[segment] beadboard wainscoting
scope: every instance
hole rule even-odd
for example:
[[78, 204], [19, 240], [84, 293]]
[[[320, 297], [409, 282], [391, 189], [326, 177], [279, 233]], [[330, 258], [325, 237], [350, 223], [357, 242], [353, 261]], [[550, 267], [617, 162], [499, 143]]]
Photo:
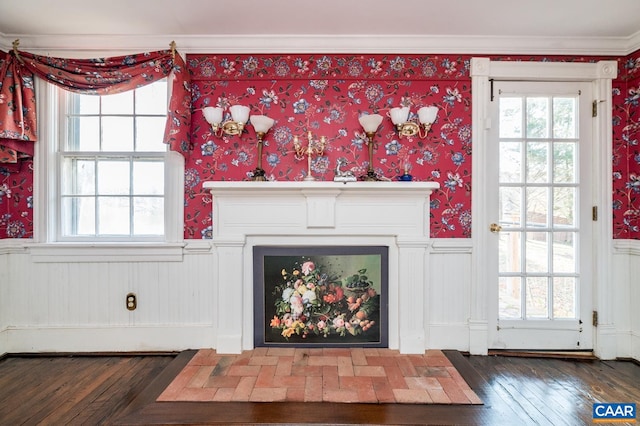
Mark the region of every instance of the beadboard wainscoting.
[[[128, 260], [107, 257], [98, 262], [86, 253], [83, 260], [76, 257], [42, 259], [32, 253], [33, 246], [29, 241], [1, 240], [0, 245], [0, 353], [70, 352], [171, 351], [213, 347], [216, 340], [216, 317], [212, 307], [216, 297], [212, 289], [213, 268], [211, 244], [208, 240], [188, 240], [180, 250], [180, 259], [153, 261]], [[425, 340], [427, 348], [469, 350], [469, 326], [472, 273], [471, 263], [472, 247], [470, 239], [436, 239], [431, 240], [429, 251], [429, 280], [424, 292], [425, 315], [424, 320]], [[637, 279], [640, 275], [640, 243], [634, 240], [618, 240], [614, 242], [613, 268], [616, 293], [612, 299], [614, 320], [608, 331], [616, 336], [617, 347], [607, 349], [615, 357], [640, 359], [640, 312], [631, 301], [640, 299], [640, 287]], [[138, 308], [132, 312], [126, 309], [125, 296], [131, 292], [138, 296]], [[144, 249], [139, 249], [140, 255], [144, 257]]]
[[640, 299], [640, 240], [615, 240], [613, 244], [613, 280], [615, 292], [612, 299], [612, 307], [614, 326], [612, 331], [616, 333], [617, 348], [613, 349], [618, 357], [640, 360], [640, 311], [636, 302]]
[[[174, 247], [159, 251], [157, 247], [122, 248], [120, 255], [113, 247], [59, 248], [66, 256], [56, 255], [56, 248], [26, 244], [21, 248], [16, 245], [2, 254], [3, 262], [9, 267], [1, 286], [0, 312], [3, 312], [2, 353], [37, 352], [77, 352], [170, 351], [211, 346], [215, 340], [212, 309], [213, 292], [211, 284], [212, 268], [211, 242], [202, 240], [184, 242], [178, 249]], [[137, 298], [137, 308], [130, 312], [126, 306], [126, 295], [133, 292]]]
[[429, 288], [425, 290], [426, 322], [426, 340], [431, 348], [441, 347], [469, 351], [469, 331], [470, 305], [472, 274], [472, 245], [470, 239], [433, 239], [430, 249], [430, 273]]

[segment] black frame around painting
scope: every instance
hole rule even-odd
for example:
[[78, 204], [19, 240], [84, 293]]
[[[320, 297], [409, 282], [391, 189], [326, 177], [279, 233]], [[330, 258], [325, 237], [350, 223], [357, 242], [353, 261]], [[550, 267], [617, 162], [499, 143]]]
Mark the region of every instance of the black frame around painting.
[[388, 246], [253, 246], [254, 297], [254, 347], [272, 346], [277, 347], [388, 347]]

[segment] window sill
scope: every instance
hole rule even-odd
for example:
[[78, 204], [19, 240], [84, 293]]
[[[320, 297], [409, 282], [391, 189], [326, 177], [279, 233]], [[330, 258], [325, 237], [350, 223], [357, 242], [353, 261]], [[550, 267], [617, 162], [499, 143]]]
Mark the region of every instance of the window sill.
[[179, 243], [52, 243], [27, 245], [33, 263], [58, 263], [107, 262], [179, 262], [183, 260], [185, 243]]

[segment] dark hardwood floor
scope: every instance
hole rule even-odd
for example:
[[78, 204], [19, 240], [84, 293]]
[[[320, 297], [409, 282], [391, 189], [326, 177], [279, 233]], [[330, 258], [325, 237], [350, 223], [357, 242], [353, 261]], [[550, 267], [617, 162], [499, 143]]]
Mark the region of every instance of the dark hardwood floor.
[[370, 404], [286, 403], [156, 403], [155, 399], [196, 352], [186, 351], [174, 356], [147, 355], [95, 356], [10, 356], [0, 361], [0, 425], [39, 424], [63, 425], [172, 424], [459, 424], [486, 425], [591, 425], [592, 402], [640, 402], [640, 365], [626, 361], [569, 360], [494, 356], [465, 356], [455, 351], [445, 351], [449, 358], [484, 402], [482, 406]]

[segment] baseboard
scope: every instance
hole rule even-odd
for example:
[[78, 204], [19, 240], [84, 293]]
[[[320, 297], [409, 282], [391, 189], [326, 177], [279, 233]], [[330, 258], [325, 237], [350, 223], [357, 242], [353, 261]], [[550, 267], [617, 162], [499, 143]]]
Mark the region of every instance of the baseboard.
[[469, 352], [473, 355], [487, 355], [488, 345], [488, 325], [487, 321], [483, 320], [469, 320]]
[[7, 349], [8, 345], [8, 340], [7, 336], [6, 329], [4, 329], [0, 331], [0, 360], [8, 353]]
[[213, 348], [215, 343], [215, 329], [209, 325], [187, 325], [185, 326], [144, 326], [128, 327], [124, 326], [106, 327], [35, 327], [9, 328], [3, 332], [5, 344], [4, 352], [9, 353], [79, 353], [164, 352], [175, 352], [189, 349], [208, 348]]
[[454, 324], [450, 323], [434, 324], [433, 323], [428, 325], [428, 330], [427, 334], [428, 338], [427, 345], [428, 348], [449, 349], [460, 351], [469, 351], [469, 329], [468, 324], [462, 323]]
[[632, 333], [631, 336], [631, 357], [635, 360], [640, 363], [640, 334], [638, 333]]
[[639, 366], [640, 366], [640, 360], [632, 358], [622, 357], [618, 357], [620, 358], [616, 358], [617, 361], [630, 362]]
[[596, 344], [594, 348], [595, 355], [600, 359], [605, 360], [612, 360], [616, 358], [618, 354], [617, 330], [613, 325], [603, 324], [596, 327]]

